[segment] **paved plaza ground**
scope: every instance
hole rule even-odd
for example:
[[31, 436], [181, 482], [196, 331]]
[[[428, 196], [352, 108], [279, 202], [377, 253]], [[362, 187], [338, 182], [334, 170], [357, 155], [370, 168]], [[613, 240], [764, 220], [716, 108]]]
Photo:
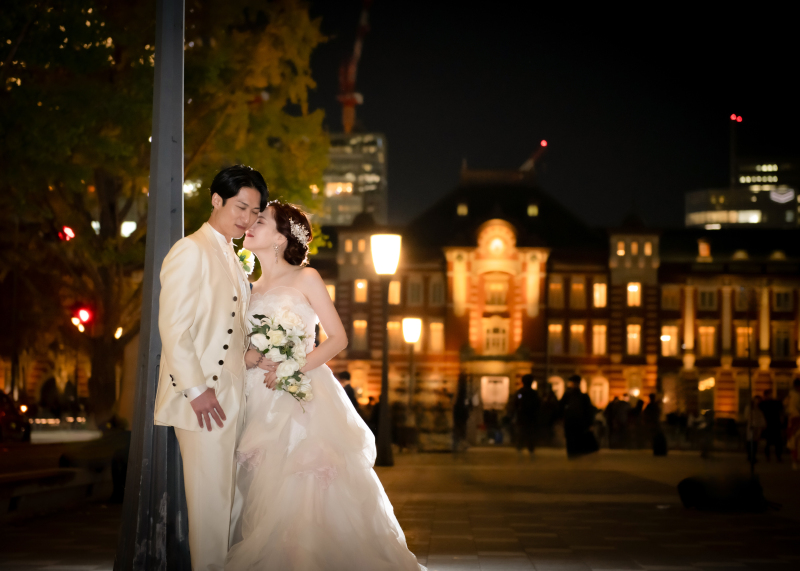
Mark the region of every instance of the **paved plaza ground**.
[[[761, 514], [712, 514], [683, 509], [674, 487], [685, 476], [730, 474], [747, 471], [747, 465], [739, 455], [719, 455], [702, 461], [696, 453], [674, 453], [662, 459], [640, 451], [606, 451], [574, 461], [567, 461], [562, 450], [540, 450], [531, 458], [519, 458], [514, 450], [480, 448], [455, 456], [448, 454], [397, 454], [395, 467], [378, 469], [413, 552], [430, 571], [511, 571], [646, 570], [651, 571], [800, 570], [800, 472], [792, 472], [787, 465], [759, 464], [757, 468], [768, 499], [785, 505], [780, 511]], [[121, 507], [93, 504], [77, 510], [19, 522], [0, 528], [0, 570], [104, 570], [112, 567]]]

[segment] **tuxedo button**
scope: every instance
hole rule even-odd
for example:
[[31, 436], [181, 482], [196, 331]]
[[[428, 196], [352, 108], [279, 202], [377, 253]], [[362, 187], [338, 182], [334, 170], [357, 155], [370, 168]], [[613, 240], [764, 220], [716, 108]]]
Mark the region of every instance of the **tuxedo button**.
[[232, 334], [233, 331], [234, 330], [230, 329], [226, 332], [228, 332], [228, 334]]
[[236, 296], [234, 296], [233, 299], [234, 302], [238, 301], [238, 297]]
[[216, 375], [215, 375], [212, 377], [214, 381], [218, 380], [218, 376]]
[[229, 346], [227, 344], [222, 347], [224, 348], [222, 349], [227, 350]]
[[232, 312], [231, 316], [232, 314], [232, 317], [235, 316], [235, 312]]
[[219, 360], [219, 365], [223, 365], [224, 363], [224, 361], [223, 360]]

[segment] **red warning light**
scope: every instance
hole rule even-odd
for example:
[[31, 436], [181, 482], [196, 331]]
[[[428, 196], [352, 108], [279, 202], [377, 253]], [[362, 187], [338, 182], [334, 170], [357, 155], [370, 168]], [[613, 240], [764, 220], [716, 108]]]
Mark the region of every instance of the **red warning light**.
[[732, 114], [730, 117], [730, 118], [732, 121], [736, 121], [737, 120], [737, 116], [736, 114]]
[[737, 116], [736, 119], [736, 121], [740, 123], [742, 122], [742, 118], [741, 116]]
[[547, 147], [548, 144], [546, 140], [542, 140], [540, 144], [543, 147]]
[[63, 226], [61, 231], [58, 232], [58, 238], [64, 241], [68, 241], [75, 238], [75, 233], [72, 228], [67, 226]]
[[90, 311], [86, 308], [82, 308], [77, 311], [77, 316], [79, 320], [83, 323], [87, 323], [91, 319], [92, 315]]

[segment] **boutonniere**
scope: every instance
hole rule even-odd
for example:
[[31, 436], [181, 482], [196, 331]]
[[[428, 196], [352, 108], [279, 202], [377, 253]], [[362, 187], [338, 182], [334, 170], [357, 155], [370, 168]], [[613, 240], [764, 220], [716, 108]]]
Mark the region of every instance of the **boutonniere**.
[[238, 251], [238, 258], [241, 265], [246, 275], [250, 276], [249, 275], [253, 272], [255, 259], [254, 254], [250, 251], [244, 248], [243, 248]]

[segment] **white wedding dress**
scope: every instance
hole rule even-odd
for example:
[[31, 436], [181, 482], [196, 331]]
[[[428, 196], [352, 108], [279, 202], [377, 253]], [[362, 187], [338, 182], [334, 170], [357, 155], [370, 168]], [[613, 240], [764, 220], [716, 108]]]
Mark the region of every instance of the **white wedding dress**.
[[[372, 468], [376, 454], [374, 436], [349, 401], [343, 389], [327, 366], [323, 365], [307, 373], [312, 385], [313, 400], [301, 404], [286, 392], [269, 390], [263, 383], [264, 372], [257, 368], [247, 371], [245, 387], [247, 397], [245, 426], [237, 452], [240, 467], [237, 484], [245, 499], [239, 529], [234, 530], [234, 544], [229, 552], [225, 568], [229, 571], [336, 571], [425, 570], [407, 548], [405, 537], [379, 479]], [[302, 318], [307, 334], [307, 352], [313, 350], [316, 314], [303, 294], [293, 288], [279, 287], [251, 298], [248, 317], [258, 314], [270, 316], [287, 307]]]

